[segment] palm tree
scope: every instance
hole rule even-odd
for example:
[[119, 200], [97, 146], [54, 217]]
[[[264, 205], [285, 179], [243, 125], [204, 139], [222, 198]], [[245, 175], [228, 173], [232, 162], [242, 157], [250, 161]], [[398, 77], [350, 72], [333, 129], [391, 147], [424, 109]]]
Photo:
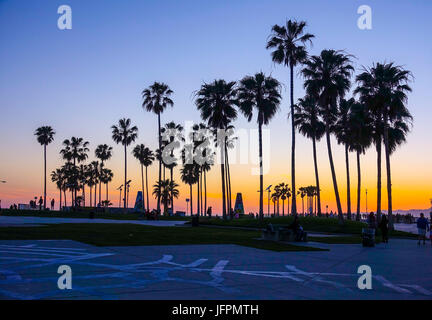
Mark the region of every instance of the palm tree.
[[338, 144], [343, 144], [345, 149], [346, 176], [347, 178], [347, 219], [351, 221], [351, 208], [350, 177], [349, 156], [349, 152], [352, 148], [352, 138], [353, 134], [352, 130], [351, 117], [352, 108], [356, 103], [355, 98], [348, 99], [350, 100], [341, 99], [339, 106], [338, 114], [338, 118], [335, 124], [335, 133]]
[[112, 128], [112, 138], [115, 143], [124, 145], [125, 170], [124, 181], [124, 208], [126, 211], [126, 198], [127, 186], [126, 188], [127, 182], [127, 148], [131, 143], [135, 141], [138, 135], [138, 128], [135, 126], [131, 126], [131, 120], [123, 118], [119, 120], [118, 125], [114, 125], [110, 128]]
[[[411, 76], [411, 72], [393, 63], [377, 63], [370, 68], [363, 71], [356, 79], [359, 85], [355, 92], [360, 94], [360, 98], [361, 102], [365, 103], [369, 109], [377, 118], [381, 120], [379, 124], [383, 129], [383, 134], [382, 136], [384, 144], [386, 163], [387, 182], [388, 208], [389, 228], [393, 230], [392, 203], [391, 169], [390, 160], [390, 156], [392, 152], [389, 133], [391, 126], [398, 122], [406, 125], [411, 121], [412, 117], [406, 106], [407, 100], [407, 93], [411, 91], [409, 84]], [[402, 130], [404, 136], [408, 132]]]
[[178, 184], [173, 181], [166, 179], [167, 180], [162, 180], [157, 182], [153, 187], [153, 195], [157, 198], [161, 198], [161, 200], [164, 206], [164, 214], [168, 214], [168, 206], [170, 203], [171, 199], [171, 195], [173, 195], [173, 197], [178, 198], [179, 195]]
[[82, 188], [82, 194], [83, 206], [85, 206], [86, 197], [85, 194], [85, 186], [87, 183], [88, 175], [87, 177], [88, 172], [88, 168], [87, 165], [81, 164], [78, 167], [78, 180]]
[[[162, 150], [161, 121], [160, 116], [163, 111], [169, 106], [173, 106], [173, 102], [170, 97], [173, 92], [169, 87], [169, 86], [163, 83], [155, 82], [150, 87], [142, 91], [142, 96], [143, 100], [142, 107], [146, 109], [149, 112], [155, 113], [158, 117], [158, 136], [159, 150]], [[159, 182], [161, 179], [162, 162], [160, 158], [159, 163]], [[160, 197], [158, 197], [157, 202], [157, 210], [160, 214]]]
[[360, 155], [365, 153], [366, 149], [372, 144], [374, 131], [373, 128], [373, 120], [371, 114], [367, 110], [364, 104], [356, 103], [351, 107], [350, 122], [351, 127], [352, 139], [351, 150], [356, 152], [357, 168], [357, 176], [358, 180], [357, 185], [357, 207], [356, 220], [360, 222], [360, 215], [361, 181], [361, 174]]
[[304, 198], [307, 194], [307, 190], [306, 187], [300, 187], [298, 190], [297, 194], [299, 194], [302, 200], [302, 212], [304, 216]]
[[239, 107], [241, 111], [250, 123], [252, 119], [254, 111], [256, 108], [259, 138], [259, 152], [260, 174], [260, 189], [259, 212], [259, 216], [261, 220], [264, 218], [263, 207], [263, 164], [262, 141], [262, 126], [267, 125], [277, 112], [279, 107], [281, 98], [280, 92], [281, 84], [275, 79], [265, 75], [261, 72], [251, 76], [246, 76], [240, 81], [238, 91]]
[[[290, 194], [290, 189], [287, 184], [283, 183], [281, 183], [280, 185], [279, 183], [280, 192], [279, 190], [279, 195], [282, 200], [282, 216], [284, 216], [284, 201], [288, 199], [288, 195]], [[289, 208], [289, 203], [288, 206]]]
[[114, 175], [112, 171], [113, 170], [111, 170], [107, 168], [102, 168], [100, 179], [100, 181], [106, 185], [106, 198], [105, 203], [107, 204], [109, 203], [108, 194], [108, 185], [112, 180]]
[[350, 56], [340, 51], [330, 50], [323, 50], [319, 56], [313, 56], [306, 62], [306, 66], [301, 72], [306, 79], [304, 85], [308, 94], [317, 97], [320, 112], [325, 124], [325, 132], [329, 159], [339, 218], [341, 223], [343, 222], [343, 216], [334, 165], [330, 138], [336, 118], [337, 112], [337, 101], [344, 97], [350, 86], [350, 77], [354, 69], [351, 63]]
[[90, 174], [95, 187], [94, 192], [94, 207], [98, 206], [97, 205], [97, 187], [100, 182], [101, 170], [102, 168], [99, 162], [100, 161], [92, 161], [90, 164], [90, 168], [91, 172]]
[[46, 149], [47, 145], [51, 143], [54, 139], [55, 131], [49, 126], [44, 126], [37, 128], [34, 134], [37, 138], [37, 141], [43, 146], [44, 150], [44, 209], [46, 209], [46, 162], [47, 164], [46, 157]]
[[[173, 171], [177, 164], [177, 159], [174, 155], [174, 149], [180, 148], [180, 145], [184, 140], [183, 132], [184, 128], [180, 124], [176, 124], [173, 120], [164, 126], [161, 130], [162, 135], [166, 135], [165, 139], [167, 144], [171, 146], [171, 150], [170, 154], [171, 160], [169, 164], [164, 161], [164, 165], [170, 170], [170, 180], [173, 181]], [[171, 212], [174, 213], [174, 196], [172, 195], [170, 200], [171, 206]]]
[[58, 187], [60, 194], [59, 209], [61, 212], [62, 206], [62, 192], [64, 188], [65, 183], [65, 179], [64, 170], [63, 171], [61, 167], [60, 169], [57, 169], [51, 173], [51, 178], [52, 182], [56, 183], [57, 189]]
[[198, 182], [198, 174], [196, 166], [193, 164], [184, 164], [182, 169], [180, 171], [181, 176], [181, 180], [185, 183], [189, 185], [190, 189], [190, 211], [191, 217], [193, 214], [193, 202], [192, 185]]
[[133, 154], [135, 158], [139, 161], [141, 166], [142, 186], [143, 208], [144, 210], [145, 208], [145, 203], [144, 198], [145, 194], [144, 183], [144, 177], [143, 168], [145, 165], [146, 169], [146, 174], [147, 196], [147, 211], [149, 211], [148, 186], [148, 180], [147, 167], [153, 162], [154, 158], [153, 152], [147, 147], [143, 144], [141, 144], [136, 146], [133, 150]]
[[[108, 144], [101, 144], [100, 146], [99, 144], [95, 150], [95, 155], [101, 162], [101, 167], [103, 167], [105, 163], [105, 161], [109, 160], [112, 156], [112, 147], [107, 145]], [[101, 204], [101, 189], [102, 181], [100, 181], [99, 184], [99, 201]]]
[[198, 109], [201, 113], [201, 118], [206, 121], [211, 128], [219, 131], [218, 138], [221, 140], [219, 144], [220, 149], [221, 165], [222, 197], [222, 208], [223, 218], [226, 219], [226, 207], [225, 172], [224, 159], [225, 161], [226, 139], [225, 132], [221, 132], [221, 130], [226, 131], [231, 121], [235, 120], [238, 115], [234, 106], [238, 104], [236, 96], [238, 95], [235, 87], [236, 83], [234, 82], [227, 82], [224, 80], [216, 80], [213, 82], [208, 84], [206, 83], [202, 85], [200, 90], [196, 94], [196, 104]]
[[317, 198], [318, 216], [321, 216], [321, 209], [320, 186], [317, 159], [316, 142], [320, 140], [323, 136], [325, 132], [325, 125], [322, 121], [319, 116], [318, 103], [311, 95], [307, 95], [304, 99], [299, 99], [299, 103], [296, 107], [295, 124], [301, 134], [308, 138], [312, 139], [313, 152], [314, 164], [315, 176], [317, 188]]
[[[73, 166], [76, 166], [76, 164], [85, 161], [88, 157], [87, 153], [89, 150], [88, 146], [89, 142], [84, 140], [83, 138], [72, 137], [69, 141], [69, 139], [64, 140], [63, 143], [64, 148], [60, 152], [64, 159], [69, 162], [72, 161]], [[75, 206], [75, 204], [77, 189], [71, 191], [73, 197], [72, 202], [72, 206]]]
[[295, 165], [295, 131], [294, 92], [294, 69], [296, 66], [304, 63], [308, 56], [306, 48], [307, 43], [312, 43], [313, 35], [309, 33], [304, 33], [306, 25], [306, 22], [302, 21], [298, 22], [292, 20], [288, 20], [285, 26], [274, 25], [272, 28], [272, 33], [266, 47], [268, 49], [273, 48], [272, 59], [275, 63], [282, 64], [290, 68], [290, 88], [291, 110], [292, 132], [291, 166], [293, 198], [292, 205], [292, 213], [297, 214], [296, 203]]
[[277, 215], [278, 217], [280, 212], [279, 209], [279, 200], [281, 196], [282, 191], [281, 189], [281, 185], [279, 184], [277, 185], [276, 185], [273, 192], [272, 197], [274, 197], [276, 198], [277, 206]]

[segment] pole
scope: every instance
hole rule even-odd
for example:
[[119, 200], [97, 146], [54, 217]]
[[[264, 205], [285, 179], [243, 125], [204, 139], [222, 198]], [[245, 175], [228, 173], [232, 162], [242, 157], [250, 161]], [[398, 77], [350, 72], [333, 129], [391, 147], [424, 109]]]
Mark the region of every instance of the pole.
[[366, 188], [366, 214], [368, 214], [368, 206], [367, 197], [368, 193]]

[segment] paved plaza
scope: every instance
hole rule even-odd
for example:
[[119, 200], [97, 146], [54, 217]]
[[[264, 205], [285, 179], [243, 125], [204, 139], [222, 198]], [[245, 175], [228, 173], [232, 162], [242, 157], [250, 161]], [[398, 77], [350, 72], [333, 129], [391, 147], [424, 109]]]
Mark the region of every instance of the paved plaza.
[[[7, 299], [432, 299], [432, 248], [430, 244], [418, 246], [414, 240], [393, 240], [388, 244], [380, 244], [373, 248], [364, 248], [360, 245], [331, 245], [312, 243], [306, 245], [331, 249], [323, 252], [275, 252], [234, 245], [196, 245], [117, 247], [97, 247], [68, 240], [40, 240], [36, 241], [0, 241], [0, 299]], [[357, 268], [361, 265], [370, 265], [373, 275], [372, 290], [361, 290], [357, 288]], [[72, 270], [72, 290], [60, 290], [57, 286], [58, 276], [57, 270], [60, 265], [69, 265]]]

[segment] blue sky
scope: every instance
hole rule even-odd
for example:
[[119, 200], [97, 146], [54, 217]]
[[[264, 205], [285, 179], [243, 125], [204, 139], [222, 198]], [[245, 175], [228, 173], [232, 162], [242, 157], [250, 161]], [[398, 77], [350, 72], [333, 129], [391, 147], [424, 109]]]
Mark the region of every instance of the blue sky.
[[[412, 71], [415, 76], [414, 91], [410, 98], [410, 107], [415, 119], [415, 127], [409, 138], [409, 145], [397, 156], [405, 162], [417, 156], [420, 165], [426, 168], [432, 154], [430, 147], [430, 120], [432, 116], [430, 83], [432, 46], [430, 41], [432, 1], [357, 1], [343, 0], [321, 1], [256, 0], [178, 1], [108, 1], [94, 0], [50, 1], [0, 0], [0, 151], [0, 176], [9, 175], [9, 180], [17, 180], [16, 188], [25, 188], [25, 179], [19, 175], [24, 171], [32, 177], [38, 177], [40, 160], [32, 166], [28, 164], [29, 154], [39, 155], [40, 149], [31, 135], [39, 125], [49, 124], [56, 128], [57, 136], [52, 148], [57, 153], [62, 140], [73, 135], [83, 136], [90, 141], [93, 147], [100, 143], [111, 143], [109, 127], [122, 117], [130, 117], [140, 130], [140, 142], [156, 147], [156, 117], [141, 110], [140, 91], [155, 81], [165, 81], [174, 91], [175, 107], [163, 114], [163, 122], [188, 120], [199, 121], [199, 115], [193, 103], [193, 93], [203, 83], [219, 78], [238, 80], [245, 75], [261, 71], [271, 74], [285, 84], [283, 102], [280, 116], [272, 122], [272, 151], [278, 159], [288, 158], [289, 144], [284, 148], [277, 147], [278, 143], [287, 141], [288, 72], [286, 68], [274, 65], [265, 46], [272, 24], [283, 24], [286, 19], [293, 18], [308, 21], [308, 31], [316, 35], [310, 54], [318, 54], [323, 48], [342, 49], [356, 56], [355, 63], [358, 69], [373, 62], [394, 61]], [[373, 17], [373, 30], [359, 30], [357, 26], [357, 8], [364, 4], [371, 5]], [[57, 7], [63, 4], [71, 5], [73, 29], [60, 31], [57, 27]], [[310, 144], [299, 136], [299, 154], [310, 154]], [[255, 123], [248, 123], [240, 116], [236, 127], [255, 127]], [[296, 99], [304, 95], [299, 78], [295, 90]], [[374, 157], [372, 152], [369, 161], [373, 165]]]

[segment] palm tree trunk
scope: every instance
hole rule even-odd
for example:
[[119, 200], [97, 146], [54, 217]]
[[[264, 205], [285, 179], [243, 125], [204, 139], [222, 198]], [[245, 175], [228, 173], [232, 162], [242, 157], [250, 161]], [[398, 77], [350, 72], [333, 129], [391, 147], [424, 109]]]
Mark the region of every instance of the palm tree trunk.
[[59, 211], [61, 211], [62, 207], [62, 191], [60, 187], [59, 191], [60, 189], [60, 198], [59, 207]]
[[[102, 182], [100, 179], [99, 184], [99, 202], [100, 204], [102, 200], [101, 199], [101, 194], [102, 196], [101, 188]], [[101, 162], [100, 171], [100, 175], [102, 174], [103, 162], [102, 160]]]
[[290, 66], [290, 90], [291, 110], [291, 114], [292, 134], [292, 138], [291, 161], [291, 166], [292, 188], [292, 195], [293, 193], [292, 208], [291, 213], [294, 215], [298, 214], [297, 213], [296, 202], [296, 197], [295, 164], [295, 135], [294, 112], [294, 67], [291, 63]]
[[[162, 152], [161, 147], [162, 143], [161, 139], [161, 126], [160, 113], [158, 113], [158, 130], [159, 140], [158, 138], [160, 156], [159, 161], [159, 182], [161, 181], [162, 169], [162, 162], [161, 164], [162, 158]], [[158, 194], [157, 201], [157, 212], [160, 213], [160, 194]]]
[[389, 230], [393, 230], [394, 228], [393, 218], [392, 211], [392, 190], [391, 173], [390, 152], [389, 146], [388, 129], [388, 123], [387, 116], [385, 116], [384, 136], [385, 152], [386, 164], [387, 184], [388, 206], [388, 224]]
[[44, 211], [46, 208], [46, 183], [47, 185], [46, 179], [47, 181], [46, 176], [46, 170], [47, 172], [46, 167], [46, 145], [44, 145]]
[[346, 165], [347, 183], [347, 219], [350, 220], [351, 220], [351, 206], [350, 187], [350, 178], [349, 159], [349, 152], [347, 144], [345, 147], [345, 157]]
[[290, 215], [289, 209], [290, 207], [290, 200], [288, 196], [287, 203], [287, 215]]
[[225, 153], [226, 173], [226, 181], [227, 195], [227, 199], [228, 213], [231, 217], [232, 201], [231, 187], [230, 170], [229, 161], [228, 150], [227, 145], [225, 145]]
[[[174, 214], [174, 197], [172, 191], [171, 194], [171, 213]], [[170, 170], [170, 178], [173, 183], [173, 167], [171, 167]]]
[[203, 170], [201, 166], [200, 180], [201, 178], [200, 183], [200, 198], [201, 210], [202, 216], [205, 216], [205, 212], [203, 210], [203, 204], [204, 206], [203, 201]]
[[200, 173], [198, 169], [197, 189], [197, 215], [199, 216], [201, 215], [200, 208], [200, 192], [199, 194], [200, 186]]
[[361, 208], [360, 210], [361, 202], [361, 176], [360, 157], [360, 153], [361, 152], [357, 151], [357, 174], [358, 178], [357, 195], [357, 208], [356, 221], [360, 221], [360, 214]]
[[142, 184], [142, 209], [145, 210], [145, 205], [144, 190], [144, 177], [143, 170], [143, 166], [141, 163], [141, 168]]
[[379, 138], [376, 144], [377, 154], [377, 213], [376, 211], [377, 216], [377, 220], [380, 221], [381, 219], [381, 170], [381, 138]]
[[127, 182], [127, 147], [125, 143], [124, 147], [125, 163], [125, 167], [124, 184], [124, 200], [123, 198], [124, 206], [124, 211], [126, 211], [126, 200]]
[[[264, 220], [263, 205], [263, 163], [262, 144], [262, 124], [260, 121], [259, 126], [259, 155], [260, 175], [260, 190], [259, 209], [259, 216], [260, 220]], [[283, 207], [284, 209], [284, 204]]]
[[146, 190], [147, 206], [147, 212], [149, 212], [149, 199], [148, 184], [148, 168], [146, 165]]
[[312, 138], [313, 146], [313, 151], [314, 165], [316, 182], [317, 190], [317, 197], [316, 204], [318, 212], [318, 216], [321, 217], [321, 207], [320, 188], [319, 175], [318, 171], [317, 158], [316, 145], [316, 141], [315, 137]]
[[98, 186], [96, 183], [94, 190], [94, 207], [97, 207], [97, 190]]
[[[226, 207], [225, 188], [225, 168], [224, 161], [225, 157], [224, 155], [224, 151], [225, 137], [224, 140], [220, 147], [221, 155], [221, 169], [222, 189], [222, 216], [225, 221], [226, 219]], [[191, 204], [192, 206], [192, 201]]]
[[193, 215], [193, 195], [192, 188], [192, 184], [190, 184], [190, 213], [192, 217]]
[[284, 199], [282, 199], [282, 216], [284, 216]]
[[204, 196], [205, 202], [205, 213], [207, 213], [207, 190], [206, 175], [206, 170], [204, 170], [204, 188], [205, 198]]
[[337, 182], [332, 153], [331, 147], [330, 134], [329, 124], [327, 122], [326, 125], [326, 136], [328, 153], [331, 170], [334, 189], [337, 205], [338, 212], [338, 216], [340, 221], [343, 222], [343, 220], [342, 209], [339, 195]]
[[109, 184], [107, 181], [106, 186], [106, 202], [108, 207], [108, 200], [109, 202], [108, 195], [108, 184]]
[[64, 206], [67, 206], [67, 200], [66, 193], [66, 189], [67, 188], [63, 189], [64, 197]]
[[90, 194], [89, 192], [90, 196], [90, 208], [92, 205], [92, 187], [90, 187]]
[[83, 189], [83, 206], [85, 207], [86, 202], [85, 189], [85, 185], [84, 183], [82, 187]]

